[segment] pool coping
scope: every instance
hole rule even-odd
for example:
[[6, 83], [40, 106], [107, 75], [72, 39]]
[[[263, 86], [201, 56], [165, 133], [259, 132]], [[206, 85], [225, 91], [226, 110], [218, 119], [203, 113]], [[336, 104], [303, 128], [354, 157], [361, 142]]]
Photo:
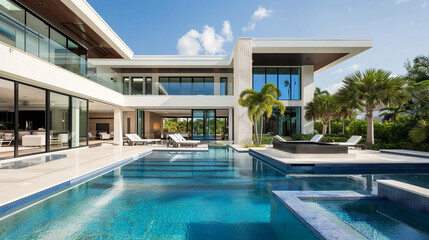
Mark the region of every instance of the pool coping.
[[418, 151], [401, 149], [380, 149], [381, 154], [382, 153], [386, 153], [399, 155], [415, 157], [429, 158], [429, 152]]
[[[296, 217], [319, 239], [335, 239], [342, 240], [355, 239], [355, 237], [319, 212], [306, 204], [303, 200], [379, 200], [384, 198], [373, 195], [366, 195], [358, 193], [354, 191], [272, 191], [272, 195], [288, 210]], [[359, 233], [365, 239], [367, 238], [356, 230], [356, 233]]]
[[84, 174], [56, 184], [50, 187], [48, 187], [36, 192], [30, 193], [18, 199], [12, 200], [0, 206], [0, 219], [20, 209], [37, 202], [43, 200], [43, 199], [61, 191], [71, 188], [88, 181], [92, 179], [119, 167], [126, 164], [136, 160], [153, 152], [151, 148], [147, 150], [142, 152], [108, 165], [107, 166], [103, 166], [92, 171]]
[[338, 172], [345, 173], [352, 173], [364, 171], [379, 171], [412, 170], [410, 171], [416, 170], [429, 169], [429, 162], [408, 162], [404, 161], [400, 162], [346, 162], [348, 161], [340, 162], [303, 162], [298, 159], [288, 159], [286, 162], [279, 158], [265, 154], [263, 150], [259, 150], [249, 149], [249, 154], [274, 166], [283, 171], [290, 172], [292, 171], [318, 173], [334, 173]]

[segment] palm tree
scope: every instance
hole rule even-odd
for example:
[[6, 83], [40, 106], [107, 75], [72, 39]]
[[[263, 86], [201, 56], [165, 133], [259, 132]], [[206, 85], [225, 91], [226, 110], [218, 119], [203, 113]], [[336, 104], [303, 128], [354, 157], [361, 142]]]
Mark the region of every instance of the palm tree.
[[331, 95], [327, 95], [321, 94], [323, 95], [318, 95], [314, 97], [312, 101], [308, 103], [305, 107], [305, 113], [304, 117], [309, 121], [317, 119], [321, 120], [323, 125], [322, 134], [326, 136], [327, 126], [329, 122], [335, 114], [337, 109], [337, 104], [336, 104], [333, 96]]
[[421, 55], [416, 57], [415, 57], [412, 64], [408, 59], [406, 63], [405, 62], [405, 67], [408, 71], [407, 78], [417, 83], [422, 81], [429, 80], [429, 55], [427, 56]]
[[[280, 108], [280, 114], [283, 115], [285, 110], [284, 104], [276, 99], [280, 96], [280, 90], [272, 83], [266, 83], [259, 93], [252, 89], [246, 89], [241, 92], [239, 102], [238, 100], [239, 105], [243, 106], [248, 108], [248, 116], [250, 120], [254, 127], [254, 137], [257, 144], [262, 145], [262, 122], [264, 114], [266, 114], [267, 118], [271, 117], [273, 111], [273, 107], [277, 107]], [[257, 124], [258, 118], [260, 123], [260, 136], [258, 136], [258, 129]]]
[[329, 91], [325, 90], [322, 91], [320, 87], [316, 87], [314, 92], [314, 96], [325, 94], [326, 95], [330, 95]]
[[383, 121], [387, 121], [392, 120], [395, 126], [396, 124], [396, 122], [399, 116], [407, 111], [402, 108], [402, 106], [397, 106], [399, 107], [386, 107], [381, 109], [382, 112], [378, 115], [381, 117], [383, 117]]
[[366, 69], [364, 72], [358, 71], [345, 77], [343, 81], [344, 85], [338, 92], [337, 98], [343, 103], [348, 103], [353, 104], [365, 109], [367, 122], [367, 134], [366, 143], [370, 145], [374, 143], [373, 111], [378, 106], [382, 104], [389, 106], [390, 105], [399, 105], [407, 101], [408, 95], [405, 89], [405, 80], [400, 76], [392, 76], [390, 71], [379, 69]]
[[341, 119], [342, 123], [342, 134], [345, 135], [345, 119], [350, 118], [352, 117], [354, 112], [354, 108], [351, 107], [346, 105], [340, 105], [336, 115]]
[[429, 122], [425, 120], [421, 120], [417, 123], [419, 124], [411, 130], [410, 129], [409, 136], [414, 142], [418, 143], [422, 142], [429, 137]]

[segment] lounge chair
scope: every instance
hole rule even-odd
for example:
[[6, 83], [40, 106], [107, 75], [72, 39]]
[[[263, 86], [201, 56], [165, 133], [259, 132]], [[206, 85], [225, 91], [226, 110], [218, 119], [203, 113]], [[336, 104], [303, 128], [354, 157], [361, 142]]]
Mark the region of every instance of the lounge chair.
[[187, 145], [192, 147], [196, 146], [195, 147], [201, 142], [199, 141], [187, 140], [183, 140], [179, 138], [176, 134], [170, 134], [169, 137], [173, 142], [173, 146], [177, 146], [178, 147]]
[[7, 143], [7, 145], [10, 145], [13, 140], [14, 142], [14, 137], [12, 133], [6, 133], [3, 135], [3, 139], [0, 139], [0, 148], [3, 143]]
[[[323, 137], [323, 135], [321, 134], [316, 134], [313, 138], [308, 141], [299, 141], [302, 142], [319, 142]], [[288, 142], [285, 139], [278, 135], [275, 135], [272, 139], [271, 145], [272, 143], [273, 145], [273, 141], [276, 140], [280, 142]], [[295, 140], [294, 142], [296, 142]]]
[[143, 143], [144, 145], [144, 141], [141, 139], [136, 138], [134, 135], [135, 134], [125, 134], [125, 135], [129, 140], [129, 142], [132, 146], [136, 144], [137, 143]]
[[348, 139], [347, 142], [338, 142], [335, 144], [342, 145], [351, 146], [355, 146], [359, 143], [362, 138], [362, 136], [354, 135]]
[[158, 143], [156, 142], [161, 142], [161, 139], [144, 139], [140, 138], [140, 136], [136, 134], [130, 134], [133, 135], [135, 139], [144, 143], [154, 143], [152, 142]]
[[182, 134], [178, 133], [174, 134], [177, 136], [179, 140], [186, 141], [188, 141], [197, 142], [199, 145], [200, 141], [198, 140], [188, 140], [184, 138]]
[[95, 137], [91, 132], [88, 132], [88, 136], [89, 140], [95, 140], [96, 139], [96, 135]]

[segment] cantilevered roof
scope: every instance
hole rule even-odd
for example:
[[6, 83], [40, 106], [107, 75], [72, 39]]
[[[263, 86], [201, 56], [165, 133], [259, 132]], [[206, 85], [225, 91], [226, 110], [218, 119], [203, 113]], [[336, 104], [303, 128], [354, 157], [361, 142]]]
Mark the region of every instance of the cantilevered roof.
[[132, 51], [87, 2], [86, 0], [18, 0], [18, 2], [25, 6], [51, 24], [62, 31], [80, 44], [88, 49], [88, 58], [113, 58], [132, 59], [133, 55]]
[[352, 57], [366, 50], [370, 49], [373, 45], [373, 41], [370, 39], [315, 39], [281, 38], [252, 38], [253, 66], [291, 66], [314, 65], [315, 73], [320, 72]]

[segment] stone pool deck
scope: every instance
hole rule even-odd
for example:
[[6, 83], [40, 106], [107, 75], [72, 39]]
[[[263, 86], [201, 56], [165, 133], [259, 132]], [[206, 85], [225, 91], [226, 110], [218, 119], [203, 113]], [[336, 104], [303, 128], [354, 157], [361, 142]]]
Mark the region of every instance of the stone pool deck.
[[[101, 174], [128, 163], [144, 155], [151, 153], [152, 150], [159, 151], [179, 151], [183, 152], [198, 151], [208, 151], [208, 146], [207, 144], [192, 148], [168, 148], [164, 145], [134, 146], [118, 146], [108, 145], [92, 148], [82, 148], [43, 154], [27, 156], [13, 159], [0, 161], [0, 177], [0, 215], [7, 213], [11, 210], [24, 206], [30, 203], [41, 199], [46, 196], [84, 182]], [[30, 166], [24, 168], [14, 169], [4, 169], [17, 161], [22, 161]], [[61, 155], [60, 159], [53, 161], [45, 162], [47, 157], [57, 156]]]
[[286, 152], [268, 147], [267, 149], [263, 150], [250, 149], [249, 154], [259, 158], [285, 171], [299, 171], [317, 173], [333, 173], [337, 172], [350, 173], [366, 171], [381, 171], [379, 172], [396, 170], [425, 171], [429, 170], [429, 159], [422, 157], [402, 155], [398, 155], [371, 150], [349, 150], [349, 154], [320, 154], [300, 155], [299, 158], [293, 158]]

